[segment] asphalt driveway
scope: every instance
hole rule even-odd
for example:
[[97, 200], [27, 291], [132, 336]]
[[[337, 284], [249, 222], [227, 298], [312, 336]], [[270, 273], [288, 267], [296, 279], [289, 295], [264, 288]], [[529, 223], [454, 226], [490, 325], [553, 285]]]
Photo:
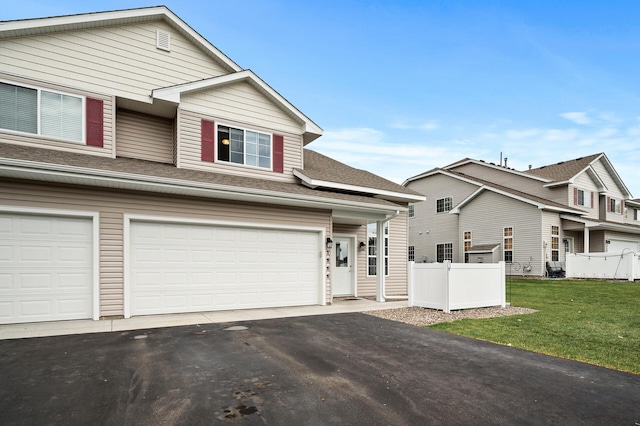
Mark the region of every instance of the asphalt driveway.
[[[78, 424], [135, 425], [186, 424], [245, 424], [302, 425], [337, 424], [364, 425], [468, 424], [596, 424], [637, 425], [640, 421], [640, 376], [624, 373], [442, 333], [361, 314], [339, 314], [200, 326], [189, 326], [147, 330], [0, 341], [0, 425]], [[225, 331], [231, 325], [247, 326], [247, 330]]]

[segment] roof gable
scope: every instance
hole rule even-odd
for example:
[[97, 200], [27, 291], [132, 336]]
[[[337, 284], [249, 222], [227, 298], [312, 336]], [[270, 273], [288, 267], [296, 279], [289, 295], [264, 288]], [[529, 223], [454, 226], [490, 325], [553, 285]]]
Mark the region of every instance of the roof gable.
[[70, 15], [42, 18], [7, 21], [0, 21], [0, 39], [21, 37], [73, 30], [87, 29], [152, 21], [160, 19], [166, 22], [177, 31], [206, 52], [218, 62], [222, 64], [232, 73], [243, 69], [203, 37], [165, 6], [152, 7]]

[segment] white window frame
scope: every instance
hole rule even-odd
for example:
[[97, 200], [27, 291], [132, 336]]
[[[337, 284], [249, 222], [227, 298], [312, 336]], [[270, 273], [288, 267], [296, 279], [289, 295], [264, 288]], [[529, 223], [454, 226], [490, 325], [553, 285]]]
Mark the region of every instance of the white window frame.
[[622, 214], [622, 205], [621, 200], [616, 198], [610, 197], [609, 201], [610, 203], [609, 207], [610, 213], [618, 214]]
[[[513, 263], [514, 261], [514, 230], [513, 226], [508, 226], [503, 228], [503, 260], [507, 263]], [[507, 251], [511, 253], [511, 260], [507, 262], [506, 255]], [[505, 234], [507, 229], [511, 229], [511, 235], [508, 236]], [[509, 249], [506, 248], [507, 244], [506, 243], [509, 239], [511, 248]]]
[[[367, 224], [366, 228], [367, 230], [367, 277], [373, 277], [377, 276], [377, 225], [375, 222]], [[385, 277], [389, 277], [389, 241], [390, 227], [389, 222], [384, 222], [383, 230], [385, 241], [384, 247], [385, 253], [384, 257], [385, 261]], [[370, 264], [371, 259], [375, 260], [374, 264], [376, 265], [375, 269], [371, 269], [373, 265]], [[369, 228], [374, 228], [372, 233]], [[375, 274], [371, 272], [375, 270]]]
[[[274, 154], [273, 139], [273, 133], [265, 132], [249, 128], [240, 127], [236, 125], [228, 124], [220, 122], [221, 123], [215, 123], [216, 126], [215, 131], [215, 148], [216, 158], [215, 160], [221, 164], [226, 164], [234, 166], [251, 168], [259, 170], [267, 170], [272, 171], [273, 169]], [[265, 167], [246, 164], [247, 151], [246, 146], [246, 131], [269, 136], [270, 142], [270, 163], [269, 167]], [[220, 127], [226, 127], [226, 128], [239, 130], [243, 132], [243, 163], [232, 162], [231, 157], [229, 152], [229, 160], [223, 160], [219, 158], [220, 150], [219, 132]]]
[[411, 245], [412, 246], [408, 246], [408, 261], [414, 261], [415, 263], [415, 246]]
[[[0, 82], [8, 85], [30, 89], [37, 91], [36, 100], [37, 107], [36, 121], [37, 133], [32, 133], [2, 128], [0, 128], [0, 132], [6, 132], [34, 137], [42, 138], [46, 139], [86, 145], [86, 96], [79, 95], [52, 89], [4, 80], [0, 80]], [[81, 139], [79, 140], [68, 139], [42, 134], [42, 108], [41, 106], [42, 92], [46, 92], [66, 96], [77, 98], [81, 100]]]
[[408, 207], [408, 217], [410, 218], [414, 218], [415, 216], [415, 206], [412, 204], [411, 203]]
[[551, 225], [551, 261], [559, 261], [560, 245], [560, 227], [556, 225]]
[[[436, 246], [436, 262], [441, 263], [445, 261], [445, 260], [449, 260], [453, 263], [453, 244], [452, 242], [448, 242], [446, 243], [437, 243]], [[439, 250], [439, 246], [442, 246], [443, 256], [441, 260], [438, 255]], [[447, 254], [450, 254], [450, 258], [447, 257]], [[447, 252], [447, 248], [449, 249]]]
[[[453, 197], [449, 196], [448, 197], [444, 197], [442, 198], [436, 199], [436, 213], [445, 213], [453, 209]], [[443, 202], [442, 203], [443, 210], [439, 210], [439, 202]]]
[[[464, 259], [464, 263], [469, 263], [469, 255], [468, 251], [472, 246], [472, 231], [464, 231], [463, 234], [463, 245]], [[468, 233], [468, 237], [467, 239], [467, 235]]]

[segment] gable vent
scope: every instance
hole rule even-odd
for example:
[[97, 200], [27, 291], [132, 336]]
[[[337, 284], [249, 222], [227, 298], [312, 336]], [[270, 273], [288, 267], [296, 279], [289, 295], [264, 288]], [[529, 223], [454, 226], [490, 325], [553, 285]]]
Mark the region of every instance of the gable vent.
[[156, 44], [158, 49], [161, 49], [166, 51], [170, 51], [170, 33], [166, 31], [158, 30], [157, 31], [157, 37]]

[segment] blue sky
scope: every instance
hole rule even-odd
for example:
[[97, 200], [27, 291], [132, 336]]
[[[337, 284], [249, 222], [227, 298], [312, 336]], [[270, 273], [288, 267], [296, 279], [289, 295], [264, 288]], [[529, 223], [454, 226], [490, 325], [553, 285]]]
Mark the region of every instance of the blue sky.
[[[365, 169], [398, 182], [427, 170], [467, 157], [499, 163], [501, 152], [511, 167], [521, 170], [604, 151], [636, 199], [640, 196], [640, 30], [640, 2], [636, 1], [397, 1], [251, 1], [183, 1], [164, 0], [165, 5], [242, 67], [252, 70], [325, 130], [324, 136], [307, 146], [354, 167]], [[3, 2], [0, 20], [6, 20], [158, 5], [139, 1], [23, 1]]]

